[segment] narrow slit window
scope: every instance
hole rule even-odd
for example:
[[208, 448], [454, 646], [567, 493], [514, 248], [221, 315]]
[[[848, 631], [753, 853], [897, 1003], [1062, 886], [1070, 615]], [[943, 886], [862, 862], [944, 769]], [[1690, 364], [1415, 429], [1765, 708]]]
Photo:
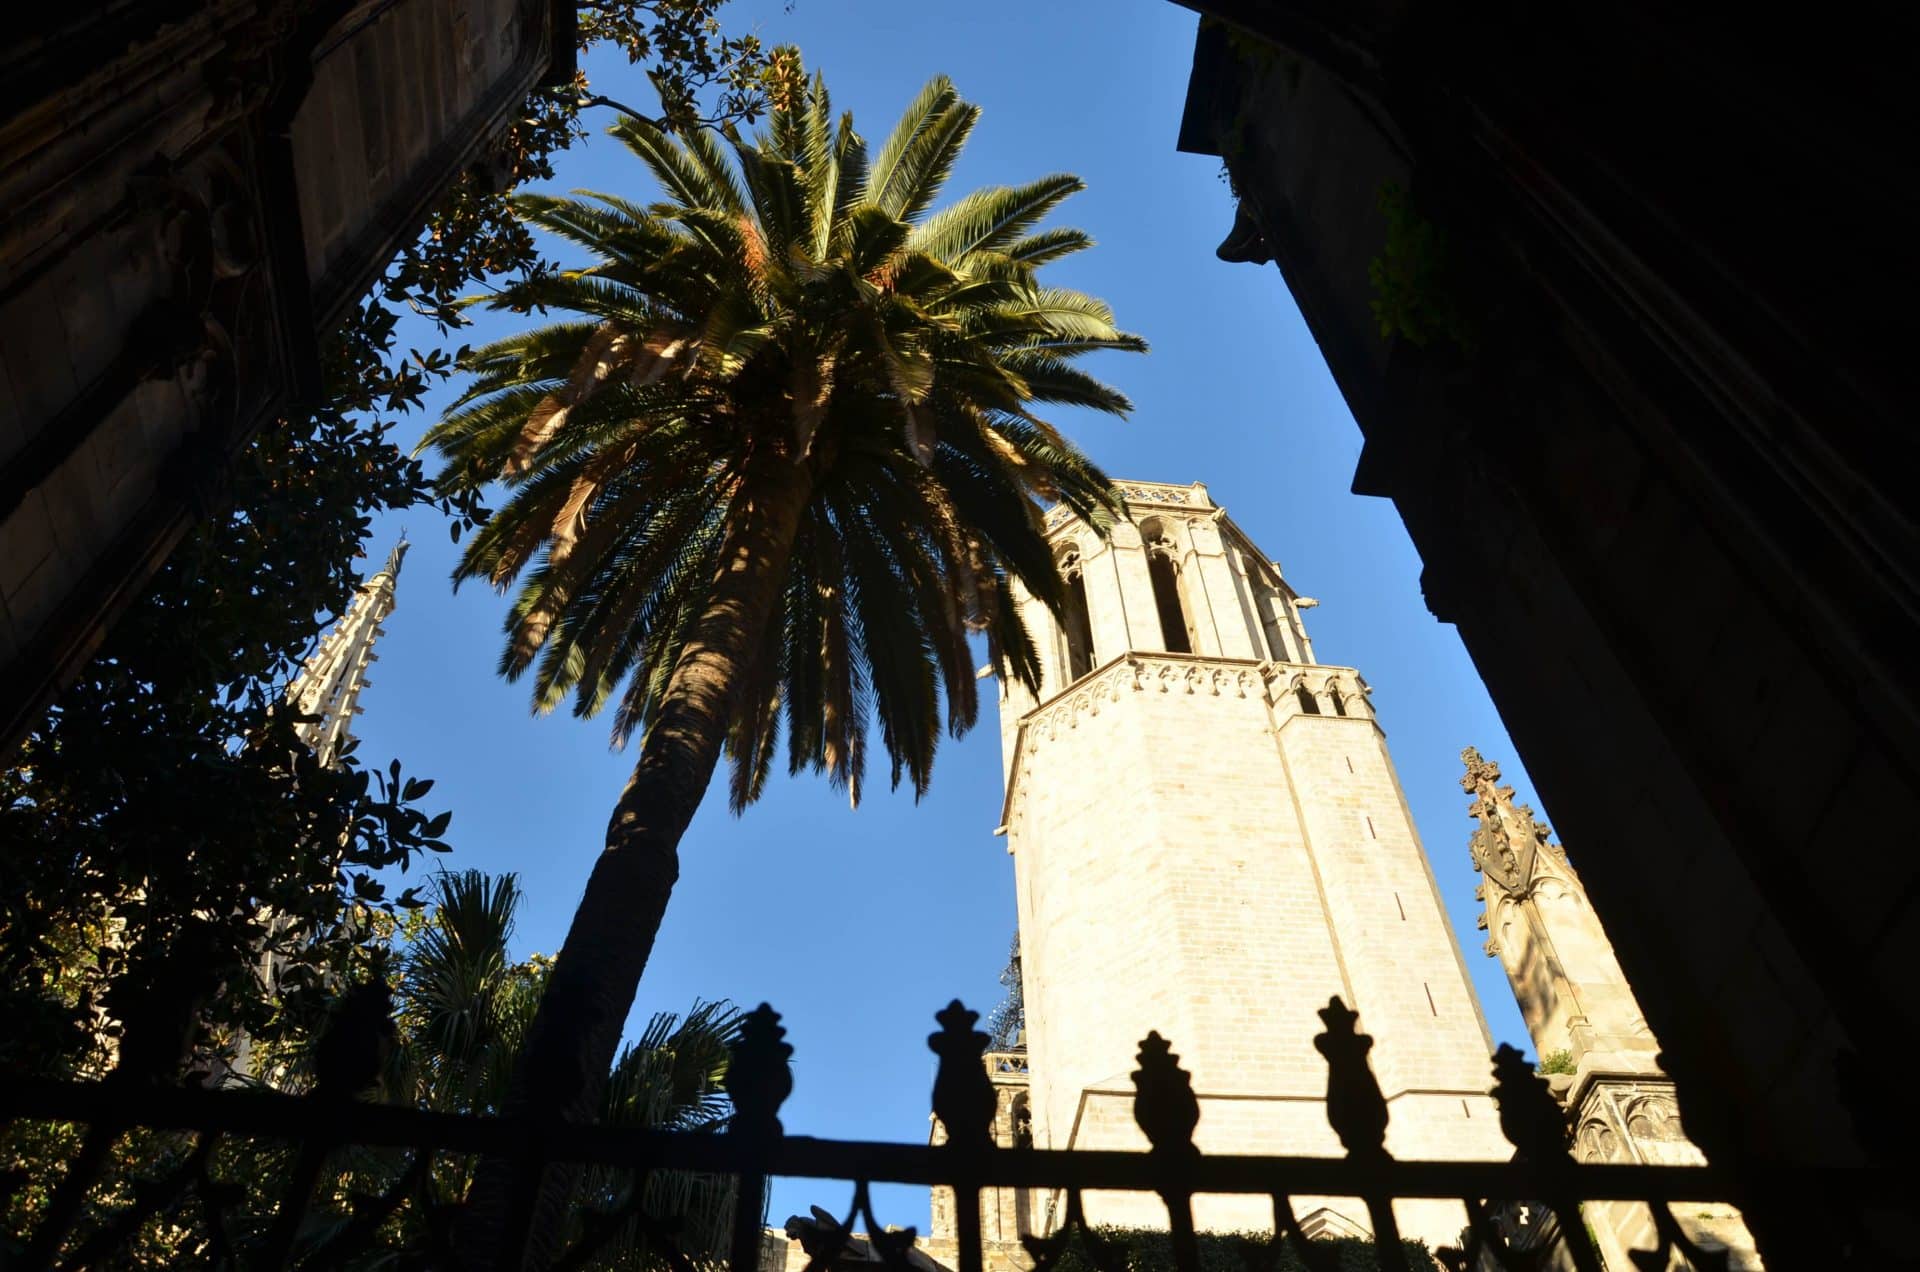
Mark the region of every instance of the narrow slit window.
[[1394, 897], [1401, 921], [1406, 921], [1407, 916], [1404, 909], [1404, 905], [1398, 893], [1394, 892]]
[[1437, 1007], [1431, 993], [1430, 986], [1425, 982], [1423, 982], [1423, 990], [1425, 991], [1431, 1014], [1437, 1018]]

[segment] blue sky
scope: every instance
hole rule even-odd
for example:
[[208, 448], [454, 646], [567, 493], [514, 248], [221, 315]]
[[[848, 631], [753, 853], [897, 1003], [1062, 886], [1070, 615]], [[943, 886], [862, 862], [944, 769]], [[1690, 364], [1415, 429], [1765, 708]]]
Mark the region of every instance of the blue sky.
[[[1133, 397], [1134, 418], [1054, 416], [1115, 477], [1200, 482], [1318, 607], [1306, 616], [1320, 658], [1363, 672], [1497, 1041], [1527, 1041], [1502, 974], [1480, 951], [1458, 751], [1470, 742], [1498, 760], [1526, 798], [1531, 786], [1454, 630], [1433, 620], [1420, 597], [1419, 562], [1390, 503], [1348, 492], [1362, 440], [1275, 268], [1220, 264], [1212, 254], [1234, 211], [1216, 161], [1174, 151], [1197, 18], [1165, 0], [974, 0], [966, 5], [884, 0], [798, 0], [791, 6], [734, 2], [723, 13], [730, 27], [797, 44], [871, 141], [883, 136], [926, 77], [943, 72], [985, 112], [949, 191], [1074, 171], [1090, 186], [1054, 218], [1090, 231], [1100, 246], [1050, 269], [1050, 280], [1100, 295], [1154, 347], [1149, 357], [1108, 356], [1094, 368]], [[857, 813], [821, 780], [774, 780], [758, 806], [732, 819], [719, 782], [682, 844], [682, 876], [639, 996], [635, 1020], [706, 997], [771, 1003], [786, 1015], [797, 1083], [783, 1119], [790, 1132], [868, 1139], [925, 1141], [934, 1011], [954, 997], [989, 1011], [1014, 925], [1011, 862], [993, 831], [1001, 799], [998, 735], [989, 706], [973, 735], [943, 745], [930, 797], [889, 796], [879, 782]], [[556, 949], [601, 841], [606, 816], [633, 756], [608, 751], [606, 722], [529, 715], [527, 692], [494, 676], [505, 599], [473, 584], [454, 595], [448, 582], [456, 551], [438, 520], [418, 511], [376, 524], [369, 570], [405, 525], [415, 540], [356, 730], [369, 765], [398, 755], [411, 773], [438, 779], [430, 804], [453, 809], [448, 867], [520, 872], [526, 894], [516, 952]], [[647, 174], [616, 142], [597, 136], [562, 159], [556, 183], [652, 197]], [[598, 89], [622, 100], [652, 102], [644, 79], [619, 59], [595, 56], [587, 64]], [[844, 1208], [846, 1187], [781, 1181], [772, 1196], [773, 1222], [811, 1203]], [[875, 1194], [881, 1221], [925, 1226], [925, 1191], [901, 1188]], [[465, 339], [477, 343], [507, 329], [491, 317]], [[403, 330], [401, 344], [426, 346], [433, 332]]]

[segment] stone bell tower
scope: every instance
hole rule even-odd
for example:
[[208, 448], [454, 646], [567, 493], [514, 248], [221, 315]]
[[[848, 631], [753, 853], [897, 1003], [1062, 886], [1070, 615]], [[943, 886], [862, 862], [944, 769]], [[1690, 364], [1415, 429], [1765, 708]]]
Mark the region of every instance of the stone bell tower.
[[[1033, 1143], [1044, 1148], [1146, 1148], [1130, 1108], [1138, 1040], [1158, 1029], [1191, 1072], [1202, 1112], [1195, 1140], [1204, 1152], [1340, 1155], [1325, 1114], [1326, 1066], [1312, 1044], [1320, 1009], [1336, 993], [1359, 1011], [1391, 1117], [1386, 1147], [1400, 1158], [1503, 1159], [1511, 1155], [1488, 1095], [1490, 1038], [1370, 703], [1368, 687], [1355, 669], [1318, 662], [1300, 616], [1309, 605], [1198, 485], [1120, 484], [1133, 514], [1104, 540], [1057, 507], [1047, 525], [1070, 594], [1063, 622], [1030, 596], [1018, 598], [1046, 669], [1038, 698], [1010, 685], [1001, 702], [1006, 794], [1001, 822], [1014, 860], [1023, 965]], [[1400, 1203], [1402, 1233], [1440, 1245], [1456, 1242], [1465, 1217], [1455, 1203]], [[1107, 1194], [1086, 1199], [1090, 1222], [1163, 1228], [1166, 1213], [1155, 1198]], [[1200, 1198], [1195, 1218], [1214, 1230], [1270, 1227], [1265, 1199]], [[1311, 1204], [1297, 1206], [1312, 1233], [1366, 1233], [1365, 1208], [1339, 1198]], [[1038, 1206], [1041, 1230], [1061, 1217]]]

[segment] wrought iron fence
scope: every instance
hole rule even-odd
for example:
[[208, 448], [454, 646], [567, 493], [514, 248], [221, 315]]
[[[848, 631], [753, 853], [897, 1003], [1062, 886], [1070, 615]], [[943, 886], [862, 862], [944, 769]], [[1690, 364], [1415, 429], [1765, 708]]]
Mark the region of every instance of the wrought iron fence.
[[[840, 1141], [784, 1134], [777, 1114], [793, 1085], [779, 1014], [764, 1004], [748, 1017], [725, 1082], [735, 1110], [725, 1133], [704, 1134], [447, 1114], [324, 1095], [23, 1080], [0, 1087], [0, 1129], [24, 1121], [84, 1124], [90, 1135], [15, 1264], [26, 1269], [114, 1266], [117, 1249], [154, 1217], [174, 1213], [205, 1228], [205, 1262], [229, 1268], [342, 1268], [363, 1259], [378, 1228], [420, 1195], [417, 1186], [443, 1157], [510, 1156], [532, 1180], [549, 1164], [624, 1168], [643, 1180], [657, 1171], [715, 1172], [739, 1178], [729, 1266], [756, 1272], [763, 1256], [766, 1183], [772, 1175], [849, 1181], [854, 1192], [845, 1220], [802, 1233], [808, 1272], [824, 1272], [850, 1256], [855, 1223], [867, 1223], [866, 1258], [909, 1272], [915, 1229], [887, 1229], [873, 1211], [871, 1184], [941, 1185], [954, 1190], [958, 1272], [984, 1272], [980, 1198], [990, 1188], [1051, 1189], [1066, 1200], [1059, 1230], [1022, 1239], [1037, 1272], [1053, 1272], [1074, 1242], [1100, 1272], [1127, 1272], [1122, 1254], [1086, 1224], [1081, 1195], [1093, 1189], [1153, 1193], [1165, 1203], [1173, 1259], [1180, 1272], [1199, 1272], [1201, 1259], [1192, 1203], [1198, 1194], [1247, 1194], [1272, 1200], [1272, 1253], [1285, 1244], [1309, 1270], [1332, 1268], [1332, 1255], [1303, 1232], [1293, 1197], [1358, 1197], [1371, 1217], [1375, 1259], [1383, 1272], [1413, 1272], [1393, 1215], [1395, 1199], [1458, 1199], [1467, 1215], [1460, 1246], [1435, 1253], [1448, 1268], [1537, 1268], [1543, 1252], [1517, 1249], [1495, 1218], [1500, 1204], [1520, 1202], [1576, 1217], [1582, 1202], [1635, 1201], [1650, 1206], [1661, 1246], [1634, 1256], [1644, 1269], [1668, 1268], [1676, 1255], [1703, 1269], [1726, 1266], [1725, 1255], [1696, 1244], [1673, 1215], [1674, 1202], [1747, 1201], [1714, 1167], [1576, 1163], [1569, 1155], [1566, 1116], [1544, 1082], [1511, 1046], [1495, 1053], [1493, 1094], [1514, 1158], [1506, 1162], [1398, 1161], [1385, 1148], [1389, 1109], [1366, 1058], [1372, 1039], [1356, 1030], [1357, 1016], [1336, 997], [1320, 1013], [1326, 1028], [1314, 1041], [1328, 1062], [1327, 1115], [1345, 1157], [1205, 1155], [1192, 1143], [1200, 1109], [1189, 1077], [1157, 1032], [1141, 1042], [1133, 1108], [1150, 1152], [997, 1147], [990, 1131], [997, 1103], [976, 1015], [956, 1001], [940, 1013], [929, 1045], [939, 1058], [931, 1105], [948, 1138], [934, 1145]], [[239, 1190], [211, 1170], [215, 1146], [227, 1136], [274, 1140], [296, 1145], [270, 1228], [250, 1245], [233, 1241], [224, 1218]], [[193, 1149], [163, 1176], [138, 1182], [125, 1206], [80, 1232], [78, 1220], [100, 1145], [138, 1128], [191, 1134]], [[354, 1146], [410, 1151], [402, 1176], [386, 1192], [356, 1201], [350, 1219], [318, 1243], [298, 1240], [325, 1160]], [[587, 1267], [614, 1226], [636, 1220], [653, 1236], [658, 1260], [678, 1272], [693, 1272], [694, 1261], [674, 1244], [672, 1216], [646, 1214], [638, 1184], [622, 1202], [594, 1216], [550, 1267]], [[1805, 1205], [1884, 1192], [1885, 1177], [1831, 1168], [1776, 1176], [1771, 1187]], [[1552, 1265], [1604, 1272], [1599, 1254], [1578, 1221], [1558, 1224], [1563, 1244]], [[497, 1267], [520, 1266], [533, 1206], [529, 1200], [495, 1252]], [[443, 1266], [456, 1261], [444, 1221], [412, 1256], [415, 1266]]]

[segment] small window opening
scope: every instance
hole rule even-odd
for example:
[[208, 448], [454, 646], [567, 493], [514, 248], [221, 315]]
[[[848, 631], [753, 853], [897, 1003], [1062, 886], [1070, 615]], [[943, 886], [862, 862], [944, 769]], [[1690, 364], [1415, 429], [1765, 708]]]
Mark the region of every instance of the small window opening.
[[1023, 1094], [1016, 1097], [1012, 1106], [1012, 1147], [1020, 1149], [1031, 1148], [1033, 1144], [1031, 1116], [1028, 1097]]
[[1350, 756], [1344, 758], [1350, 774], [1355, 772]]
[[1423, 982], [1423, 988], [1429, 1003], [1430, 1011], [1433, 1016], [1437, 1017], [1437, 1007], [1431, 993], [1430, 986], [1425, 982]]
[[1193, 653], [1188, 622], [1175, 562], [1175, 546], [1159, 519], [1150, 519], [1142, 525], [1142, 535], [1147, 547], [1149, 571], [1164, 647], [1168, 652]]
[[1343, 696], [1337, 687], [1330, 687], [1329, 693], [1334, 709], [1334, 713], [1338, 716], [1345, 717], [1347, 713], [1344, 706]]
[[1320, 708], [1314, 696], [1305, 686], [1300, 686], [1296, 692], [1303, 713], [1316, 715], [1320, 714]]
[[1472, 1116], [1469, 1105], [1463, 1097], [1460, 1102], [1462, 1107], [1463, 1113], [1466, 1118], [1470, 1120]]
[[1399, 894], [1395, 891], [1394, 897], [1401, 921], [1406, 921], [1407, 917]]
[[1369, 838], [1377, 839], [1377, 833], [1373, 824], [1370, 816], [1366, 816], [1365, 819], [1369, 833]]

